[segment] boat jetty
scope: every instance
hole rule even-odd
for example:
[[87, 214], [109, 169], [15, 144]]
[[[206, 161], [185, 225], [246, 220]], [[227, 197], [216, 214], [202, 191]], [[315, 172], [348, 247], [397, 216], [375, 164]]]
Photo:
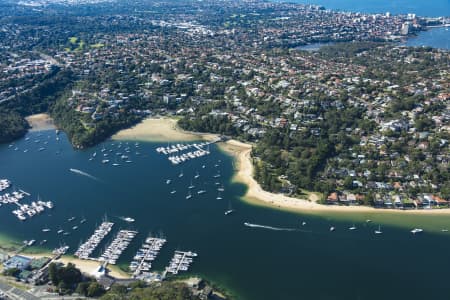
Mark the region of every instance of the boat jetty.
[[[18, 209], [11, 211], [19, 220], [23, 221], [36, 215], [42, 213], [46, 209], [53, 209], [53, 202], [49, 201], [41, 201], [38, 196], [37, 201], [34, 201], [29, 204], [22, 204], [18, 202], [26, 196], [30, 196], [30, 194], [22, 190], [17, 191], [15, 189], [13, 192], [0, 195], [0, 204], [14, 204], [18, 206]], [[0, 179], [0, 191], [3, 191], [7, 189], [11, 186], [11, 181], [4, 179]]]
[[[171, 163], [176, 165], [187, 161], [193, 159], [205, 156], [211, 153], [210, 152], [209, 149], [204, 149], [204, 147], [209, 147], [209, 145], [218, 142], [223, 139], [219, 138], [213, 141], [197, 143], [187, 144], [178, 144], [165, 147], [160, 147], [156, 148], [156, 152], [166, 155], [168, 155], [168, 159]], [[191, 151], [182, 153], [187, 150], [193, 150]]]
[[114, 223], [105, 221], [96, 229], [94, 233], [86, 242], [81, 245], [75, 253], [75, 256], [79, 257], [81, 259], [92, 259], [88, 257], [100, 243], [109, 233], [113, 227]]
[[142, 246], [137, 252], [134, 258], [129, 267], [131, 271], [133, 271], [133, 278], [143, 279], [147, 278], [150, 274], [149, 272], [152, 266], [151, 262], [155, 260], [164, 244], [166, 243], [166, 239], [153, 237], [149, 236], [145, 241]]
[[65, 254], [68, 250], [70, 247], [65, 245], [63, 246], [62, 246], [53, 250], [52, 253], [53, 254], [57, 256], [61, 256]]
[[21, 204], [17, 202], [14, 203], [20, 208], [15, 210], [14, 209], [13, 213], [19, 220], [23, 221], [36, 215], [41, 213], [46, 209], [52, 209], [54, 204], [50, 201], [44, 201], [38, 200], [37, 202], [34, 201], [30, 204]]
[[189, 251], [190, 252], [176, 251], [169, 265], [170, 266], [166, 268], [166, 271], [175, 275], [180, 271], [188, 271], [189, 268], [193, 261], [193, 257], [196, 257], [197, 255], [196, 253]]
[[118, 259], [122, 253], [129, 245], [138, 232], [129, 230], [120, 230], [117, 234], [115, 238], [105, 251], [98, 260], [104, 262], [106, 262], [110, 264], [115, 265]]

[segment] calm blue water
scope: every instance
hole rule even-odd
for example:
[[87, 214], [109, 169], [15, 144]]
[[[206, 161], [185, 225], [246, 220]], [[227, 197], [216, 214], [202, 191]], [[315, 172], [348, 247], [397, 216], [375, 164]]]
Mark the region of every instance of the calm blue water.
[[[437, 17], [444, 16], [450, 17], [450, 0], [433, 0], [429, 1], [419, 0], [294, 0], [288, 2], [294, 2], [298, 3], [322, 5], [328, 9], [332, 9], [346, 11], [370, 13], [384, 13], [389, 12], [392, 14], [401, 14], [414, 13], [419, 16]], [[450, 31], [443, 28], [438, 28], [429, 30], [425, 32], [420, 32], [417, 37], [413, 38], [405, 44], [409, 46], [429, 46], [435, 48], [446, 49], [450, 49]], [[306, 46], [305, 50], [311, 50], [311, 48], [318, 48], [315, 46]]]
[[[421, 47], [423, 46], [449, 50], [450, 48], [450, 27], [442, 27], [438, 28], [435, 28], [420, 32], [417, 36], [407, 39], [406, 42], [400, 44], [413, 47]], [[308, 51], [315, 51], [319, 50], [323, 46], [327, 45], [331, 45], [334, 43], [314, 43], [308, 45], [297, 47], [297, 49]]]
[[404, 45], [417, 47], [418, 46], [430, 46], [435, 48], [446, 49], [450, 49], [450, 26], [445, 28], [435, 28], [421, 33], [416, 37], [408, 39]]
[[[93, 255], [98, 256], [119, 228], [135, 229], [140, 232], [120, 260], [120, 264], [126, 266], [149, 232], [165, 234], [168, 242], [153, 266], [160, 271], [167, 265], [174, 250], [192, 250], [198, 253], [190, 273], [207, 278], [233, 292], [238, 300], [312, 299], [316, 300], [449, 299], [450, 260], [444, 257], [450, 250], [450, 233], [441, 233], [442, 228], [450, 228], [450, 218], [446, 216], [426, 216], [367, 213], [339, 215], [330, 213], [317, 216], [286, 212], [250, 205], [240, 200], [246, 187], [231, 181], [233, 173], [233, 160], [213, 146], [210, 156], [186, 163], [182, 166], [172, 166], [163, 155], [156, 154], [155, 149], [160, 143], [121, 143], [109, 141], [94, 148], [83, 151], [74, 151], [63, 133], [57, 142], [54, 130], [40, 133], [34, 132], [27, 134], [28, 140], [20, 139], [12, 147], [0, 144], [0, 178], [10, 178], [17, 187], [33, 194], [20, 202], [29, 203], [40, 195], [43, 200], [52, 200], [55, 205], [54, 209], [21, 223], [12, 215], [13, 205], [0, 206], [0, 233], [22, 240], [28, 239], [49, 240], [45, 246], [51, 249], [62, 243], [69, 244], [73, 253], [81, 241], [86, 240], [106, 214], [117, 225]], [[408, 230], [416, 226], [426, 229], [423, 235], [413, 236]], [[223, 200], [217, 200], [217, 182], [224, 185]], [[79, 169], [92, 175], [95, 179], [70, 172], [70, 168]], [[192, 200], [185, 200], [191, 182], [195, 186]], [[111, 164], [101, 164], [103, 145]], [[270, 226], [266, 228], [253, 228], [244, 226], [244, 222]], [[230, 202], [236, 211], [233, 215], [223, 215]], [[121, 221], [120, 216], [134, 217], [137, 221], [131, 224]], [[123, 163], [118, 153], [125, 153], [133, 162]], [[72, 233], [67, 236], [58, 235], [56, 231], [61, 228]], [[383, 235], [373, 234], [378, 224], [382, 224]], [[202, 195], [195, 194], [200, 188], [207, 191]], [[354, 231], [347, 230], [353, 224], [359, 228]], [[329, 232], [330, 225], [337, 227], [335, 232]], [[88, 160], [95, 151], [97, 155], [93, 161]], [[112, 162], [120, 162], [121, 166], [113, 167]], [[88, 220], [80, 225], [79, 220], [84, 217]], [[291, 229], [291, 231], [273, 230], [278, 228]], [[166, 179], [172, 179], [171, 185], [166, 185]], [[41, 232], [47, 226], [52, 232]], [[77, 217], [72, 223], [67, 220], [71, 217]], [[39, 147], [46, 147], [44, 151], [38, 152]], [[219, 171], [222, 177], [213, 178]], [[373, 223], [366, 223], [365, 219], [372, 219]], [[200, 179], [193, 178], [199, 171]], [[299, 226], [302, 221], [306, 222], [306, 226]], [[175, 188], [176, 194], [169, 193]]]
[[382, 13], [389, 12], [392, 14], [401, 14], [414, 13], [421, 16], [437, 17], [440, 16], [450, 16], [450, 0], [433, 0], [429, 1], [423, 0], [297, 0], [292, 2], [310, 4], [322, 5], [328, 9], [344, 10], [347, 11], [373, 13]]

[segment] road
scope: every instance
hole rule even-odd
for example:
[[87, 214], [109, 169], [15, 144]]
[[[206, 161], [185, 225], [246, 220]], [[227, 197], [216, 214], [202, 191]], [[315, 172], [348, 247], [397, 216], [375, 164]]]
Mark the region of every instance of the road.
[[0, 281], [0, 290], [6, 294], [10, 299], [21, 300], [38, 300], [41, 299], [37, 297], [26, 291], [16, 288], [12, 286], [7, 283]]

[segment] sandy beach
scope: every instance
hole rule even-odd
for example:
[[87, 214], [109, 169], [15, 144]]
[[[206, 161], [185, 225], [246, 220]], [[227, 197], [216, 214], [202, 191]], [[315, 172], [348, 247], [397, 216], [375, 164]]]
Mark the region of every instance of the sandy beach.
[[52, 118], [47, 114], [37, 114], [26, 117], [26, 119], [32, 128], [31, 127], [30, 131], [47, 130], [50, 130], [55, 129], [55, 126]]
[[159, 118], [148, 118], [131, 128], [120, 131], [111, 138], [117, 140], [140, 141], [166, 142], [185, 141], [190, 141], [202, 139], [205, 140], [213, 140], [218, 135], [210, 134], [196, 133], [184, 131], [177, 126], [177, 120], [174, 118], [163, 117]]
[[[310, 213], [331, 212], [338, 212], [347, 213], [351, 212], [370, 213], [388, 213], [421, 214], [441, 214], [450, 215], [450, 209], [416, 210], [407, 210], [377, 209], [365, 206], [330, 206], [317, 203], [318, 198], [316, 194], [312, 193], [305, 199], [289, 197], [283, 194], [271, 193], [263, 190], [253, 177], [253, 165], [251, 159], [251, 153], [252, 145], [235, 140], [229, 140], [218, 144], [221, 149], [231, 155], [235, 157], [235, 166], [236, 172], [233, 181], [245, 184], [248, 188], [243, 200], [253, 204], [296, 212]], [[185, 141], [202, 139], [207, 140], [212, 140], [218, 136], [214, 134], [207, 134], [188, 132], [184, 131], [177, 126], [177, 119], [165, 117], [163, 118], [149, 118], [132, 128], [120, 131], [112, 138], [120, 140], [165, 141]]]
[[[60, 262], [64, 264], [73, 263], [77, 268], [81, 270], [81, 272], [92, 276], [98, 269], [101, 264], [100, 262], [89, 260], [84, 260], [78, 259], [72, 256], [64, 255], [55, 262]], [[109, 274], [116, 278], [124, 279], [131, 278], [128, 274], [121, 270], [116, 266], [108, 265]], [[54, 256], [50, 253], [46, 253], [32, 254], [24, 253], [23, 255], [27, 257], [37, 258], [46, 257], [51, 257]]]
[[318, 199], [317, 195], [313, 193], [309, 195], [309, 199], [304, 199], [289, 197], [283, 194], [271, 193], [263, 190], [253, 177], [253, 165], [251, 159], [251, 145], [233, 140], [221, 144], [222, 149], [235, 157], [236, 161], [236, 172], [233, 181], [245, 184], [248, 188], [244, 198], [245, 201], [254, 204], [292, 211], [303, 212], [340, 212], [345, 213], [352, 212], [375, 213], [394, 213], [417, 214], [439, 214], [450, 215], [450, 209], [414, 210], [376, 209], [372, 207], [362, 206], [330, 206], [317, 203]]

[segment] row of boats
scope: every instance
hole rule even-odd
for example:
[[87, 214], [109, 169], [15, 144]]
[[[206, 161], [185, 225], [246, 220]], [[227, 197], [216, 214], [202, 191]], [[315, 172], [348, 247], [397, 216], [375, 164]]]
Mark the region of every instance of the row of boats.
[[166, 269], [167, 272], [175, 275], [179, 273], [181, 271], [188, 271], [188, 270], [190, 266], [193, 262], [193, 257], [197, 257], [197, 253], [191, 252], [175, 251], [174, 255], [169, 265]]
[[7, 179], [0, 179], [0, 192], [5, 190], [9, 188], [11, 186], [11, 182]]
[[194, 151], [185, 153], [180, 155], [170, 156], [168, 158], [171, 163], [175, 165], [185, 162], [189, 160], [205, 156], [209, 154], [210, 154], [210, 152], [206, 150], [201, 149]]
[[107, 262], [109, 264], [115, 265], [117, 261], [122, 253], [127, 248], [138, 232], [130, 230], [120, 230], [112, 242], [98, 260], [103, 262]]
[[77, 251], [75, 252], [75, 256], [76, 256], [82, 259], [89, 259], [90, 254], [91, 254], [100, 243], [109, 233], [112, 229], [114, 223], [106, 221], [104, 221], [94, 232], [94, 233], [85, 243], [81, 244]]
[[2, 195], [0, 195], [0, 204], [9, 204], [16, 203], [25, 197], [26, 193], [22, 192], [15, 191], [11, 193], [6, 193]]
[[[156, 152], [161, 154], [168, 155], [168, 159], [172, 164], [176, 165], [193, 159], [205, 156], [210, 154], [209, 145], [215, 142], [215, 141], [211, 142], [207, 142], [188, 144], [178, 144], [165, 147], [160, 147], [156, 148]], [[195, 150], [184, 153], [180, 152], [194, 148]], [[202, 147], [208, 147], [207, 151]], [[171, 155], [175, 153], [177, 155]]]
[[138, 278], [143, 278], [141, 279], [148, 278], [149, 272], [152, 267], [151, 263], [155, 260], [164, 244], [165, 244], [167, 239], [148, 236], [145, 241], [141, 247], [137, 252], [129, 266], [130, 269], [133, 273], [133, 277]]
[[217, 141], [213, 141], [211, 142], [207, 142], [188, 144], [178, 144], [165, 147], [160, 147], [156, 148], [156, 153], [161, 153], [167, 155], [180, 152], [191, 149], [192, 148], [201, 149], [208, 146]]
[[[18, 206], [18, 209], [13, 210], [12, 212], [19, 220], [23, 221], [41, 213], [47, 209], [52, 209], [54, 205], [52, 201], [41, 201], [38, 196], [38, 200], [30, 203], [32, 204], [22, 204], [18, 202], [26, 196], [30, 196], [30, 194], [24, 191], [20, 190], [18, 191], [14, 191], [10, 193], [6, 193], [0, 196], [0, 205], [5, 204], [14, 204]], [[3, 191], [7, 189], [11, 186], [11, 182], [7, 179], [0, 179], [0, 190]]]
[[28, 218], [30, 218], [36, 215], [41, 213], [46, 209], [52, 209], [54, 204], [50, 201], [43, 201], [39, 200], [36, 202], [34, 201], [30, 204], [24, 204], [16, 203], [19, 207], [19, 209], [13, 210], [13, 213], [19, 220], [24, 221]]

